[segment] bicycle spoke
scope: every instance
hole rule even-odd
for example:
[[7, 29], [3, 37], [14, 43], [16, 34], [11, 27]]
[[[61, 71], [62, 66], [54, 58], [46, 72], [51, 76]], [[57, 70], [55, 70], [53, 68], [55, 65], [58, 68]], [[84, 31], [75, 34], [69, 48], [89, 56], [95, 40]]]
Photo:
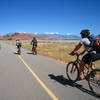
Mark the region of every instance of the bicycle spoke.
[[66, 72], [68, 79], [74, 82], [77, 80], [79, 73], [77, 66], [72, 62], [71, 62], [67, 65]]

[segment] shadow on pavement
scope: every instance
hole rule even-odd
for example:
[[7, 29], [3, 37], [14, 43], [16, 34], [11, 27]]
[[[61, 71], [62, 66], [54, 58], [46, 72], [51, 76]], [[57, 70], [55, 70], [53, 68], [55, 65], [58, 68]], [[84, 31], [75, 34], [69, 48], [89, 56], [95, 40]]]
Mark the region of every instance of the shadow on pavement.
[[27, 52], [27, 54], [38, 55], [31, 52]]
[[31, 52], [27, 52], [27, 54], [34, 54]]
[[98, 97], [89, 90], [84, 88], [83, 87], [83, 86], [77, 83], [73, 83], [64, 77], [63, 76], [63, 75], [56, 76], [52, 74], [47, 75], [51, 78], [49, 79], [52, 79], [56, 81], [65, 86], [68, 85], [72, 87], [75, 87], [86, 93], [88, 93], [88, 94], [98, 98], [100, 98], [100, 97]]
[[19, 53], [15, 52], [12, 53], [19, 55]]

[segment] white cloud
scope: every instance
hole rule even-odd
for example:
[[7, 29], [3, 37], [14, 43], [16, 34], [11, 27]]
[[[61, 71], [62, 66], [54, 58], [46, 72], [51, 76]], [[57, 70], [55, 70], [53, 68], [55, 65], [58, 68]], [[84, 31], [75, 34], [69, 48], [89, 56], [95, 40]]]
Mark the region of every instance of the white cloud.
[[39, 34], [39, 32], [35, 32], [34, 34]]
[[76, 34], [70, 33], [65, 33], [65, 35], [74, 35]]
[[71, 35], [71, 33], [66, 33], [66, 35]]
[[60, 32], [55, 32], [55, 34], [60, 34]]
[[51, 32], [50, 34], [55, 34], [55, 32]]
[[44, 34], [61, 34], [58, 32], [44, 32]]
[[49, 32], [44, 32], [44, 34], [49, 34]]

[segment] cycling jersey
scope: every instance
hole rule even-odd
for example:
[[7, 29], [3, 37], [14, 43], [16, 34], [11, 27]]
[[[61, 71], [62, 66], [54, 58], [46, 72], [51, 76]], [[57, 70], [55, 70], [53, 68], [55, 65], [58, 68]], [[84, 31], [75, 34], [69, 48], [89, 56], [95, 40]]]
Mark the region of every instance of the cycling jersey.
[[31, 43], [33, 46], [33, 47], [37, 47], [37, 40], [32, 40]]
[[94, 53], [96, 53], [96, 51], [94, 51], [92, 47], [90, 45], [91, 42], [90, 41], [88, 38], [82, 38], [80, 41], [81, 44], [83, 44], [86, 50], [86, 51]]
[[20, 48], [21, 47], [21, 43], [20, 42], [16, 42], [17, 49], [18, 48]]
[[92, 61], [93, 62], [100, 59], [100, 53], [96, 53], [96, 51], [94, 51], [92, 47], [89, 46], [91, 42], [90, 42], [88, 38], [82, 38], [80, 41], [80, 43], [84, 45], [85, 49], [89, 52], [83, 56], [82, 61], [88, 64]]

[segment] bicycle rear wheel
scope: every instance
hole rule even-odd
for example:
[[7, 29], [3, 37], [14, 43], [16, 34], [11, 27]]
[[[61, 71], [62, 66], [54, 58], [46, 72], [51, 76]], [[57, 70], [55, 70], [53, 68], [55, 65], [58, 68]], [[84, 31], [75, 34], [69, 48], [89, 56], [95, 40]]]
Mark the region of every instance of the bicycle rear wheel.
[[79, 76], [79, 72], [77, 64], [73, 62], [69, 62], [67, 65], [66, 70], [66, 74], [68, 78], [68, 80], [70, 80], [72, 82], [76, 82]]
[[88, 81], [89, 87], [93, 93], [97, 96], [100, 96], [100, 69], [96, 69], [94, 70], [89, 74]]
[[21, 52], [21, 49], [19, 47], [18, 49], [18, 53], [20, 56]]

